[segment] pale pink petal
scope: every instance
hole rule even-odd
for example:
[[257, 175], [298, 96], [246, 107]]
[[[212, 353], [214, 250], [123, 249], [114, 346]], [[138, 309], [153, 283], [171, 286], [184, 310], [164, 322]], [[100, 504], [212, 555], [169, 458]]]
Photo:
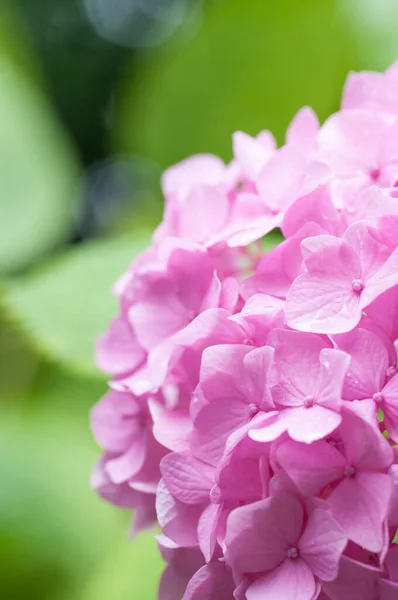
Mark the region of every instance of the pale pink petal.
[[196, 185], [205, 183], [213, 185], [223, 181], [224, 176], [225, 166], [222, 160], [216, 156], [209, 154], [198, 154], [187, 159], [171, 167], [165, 171], [162, 177], [162, 187], [163, 191], [166, 196], [177, 193], [183, 195], [192, 187]]
[[206, 185], [199, 185], [192, 188], [185, 200], [183, 208], [180, 214], [180, 234], [184, 237], [191, 239], [201, 243], [211, 240], [212, 236], [216, 235], [226, 225], [230, 210], [230, 203], [226, 195], [220, 192], [217, 188]]
[[371, 303], [374, 300], [381, 294], [394, 286], [398, 283], [398, 247], [392, 253], [381, 268], [369, 279], [361, 295], [361, 306], [364, 307]]
[[309, 444], [326, 436], [333, 432], [341, 424], [341, 416], [336, 412], [323, 407], [319, 405], [314, 405], [310, 407], [287, 408], [281, 413], [281, 417], [285, 423], [288, 434], [293, 440]]
[[315, 580], [310, 568], [303, 559], [297, 558], [295, 559], [287, 559], [277, 568], [265, 575], [249, 586], [246, 594], [248, 600], [263, 600], [266, 598], [281, 600], [315, 600], [317, 591]]
[[234, 156], [238, 162], [244, 176], [253, 181], [256, 180], [262, 169], [275, 152], [276, 148], [275, 140], [270, 132], [263, 132], [263, 136], [259, 139], [254, 138], [243, 132], [238, 131], [233, 134], [233, 148]]
[[108, 461], [105, 468], [111, 480], [116, 483], [121, 483], [133, 477], [141, 468], [144, 462], [147, 452], [146, 436], [140, 436], [131, 441], [130, 445], [127, 451], [119, 456]]
[[319, 354], [329, 343], [319, 336], [311, 334], [279, 329], [271, 332], [268, 343], [275, 348], [274, 361], [278, 375], [278, 401], [285, 406], [302, 405], [305, 399], [317, 392], [320, 371]]
[[341, 216], [334, 205], [332, 200], [329, 186], [319, 186], [315, 190], [308, 194], [297, 199], [290, 207], [285, 214], [281, 227], [283, 233], [285, 237], [289, 238], [296, 234], [300, 229], [310, 222], [318, 224], [323, 231], [318, 231], [312, 235], [326, 232], [332, 235], [341, 235], [344, 231], [344, 224]]
[[352, 292], [352, 282], [335, 275], [326, 277], [325, 274], [317, 274], [307, 273], [298, 277], [293, 284], [288, 295], [286, 305], [286, 323], [294, 329], [311, 332], [333, 334], [346, 332], [354, 328], [359, 322], [361, 318], [360, 298]]
[[339, 561], [347, 543], [347, 537], [328, 511], [316, 509], [310, 514], [305, 530], [298, 543], [299, 556], [304, 559], [314, 575], [324, 581], [331, 581], [335, 579], [338, 573]]
[[126, 320], [120, 317], [111, 321], [108, 331], [99, 338], [96, 345], [96, 361], [99, 368], [105, 372], [115, 375], [122, 375], [138, 367], [144, 360], [146, 355], [145, 351], [138, 343], [132, 329]]
[[319, 128], [319, 121], [314, 111], [309, 107], [304, 107], [298, 111], [290, 124], [287, 131], [286, 138], [287, 143], [295, 145], [299, 150], [306, 154], [312, 151], [315, 145], [317, 135]]
[[385, 263], [391, 253], [391, 249], [377, 241], [369, 233], [367, 225], [361, 221], [350, 226], [347, 230], [344, 236], [344, 240], [348, 242], [353, 248], [361, 264], [361, 278], [366, 282], [376, 274]]
[[257, 188], [262, 198], [271, 209], [277, 211], [284, 211], [297, 197], [304, 182], [305, 174], [305, 161], [300, 152], [291, 146], [284, 146], [276, 152], [274, 156], [270, 159], [261, 172], [257, 181]]

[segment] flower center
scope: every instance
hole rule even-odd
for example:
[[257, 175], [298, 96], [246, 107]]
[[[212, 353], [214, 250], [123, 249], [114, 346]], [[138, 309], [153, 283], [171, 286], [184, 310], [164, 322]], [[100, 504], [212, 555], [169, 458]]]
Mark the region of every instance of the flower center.
[[312, 396], [307, 396], [304, 400], [304, 405], [306, 408], [310, 408], [314, 406], [315, 402], [315, 398]]
[[373, 395], [373, 399], [376, 403], [380, 403], [384, 401], [384, 397], [382, 393], [380, 392], [378, 392]]
[[379, 167], [378, 169], [377, 167], [373, 169], [372, 168], [369, 172], [369, 175], [372, 181], [376, 183], [377, 182], [378, 182], [381, 175], [381, 171]]
[[356, 472], [356, 470], [355, 468], [351, 466], [347, 466], [345, 469], [344, 473], [346, 477], [350, 477], [349, 478], [354, 476]]
[[360, 294], [364, 288], [365, 287], [364, 282], [360, 279], [354, 279], [352, 282], [352, 288], [355, 293]]
[[251, 418], [253, 417], [259, 412], [259, 408], [256, 404], [252, 403], [250, 405], [249, 403], [248, 410], [249, 415]]
[[292, 559], [296, 559], [298, 557], [299, 553], [297, 547], [292, 547], [288, 549], [287, 553], [287, 557]]

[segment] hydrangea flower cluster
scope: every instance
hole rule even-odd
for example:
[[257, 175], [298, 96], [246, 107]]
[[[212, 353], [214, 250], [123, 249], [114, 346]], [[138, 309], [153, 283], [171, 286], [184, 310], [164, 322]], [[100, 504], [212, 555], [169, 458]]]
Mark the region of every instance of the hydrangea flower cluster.
[[[312, 109], [302, 108], [290, 124], [284, 145], [278, 149], [271, 133], [263, 130], [256, 138], [238, 131], [233, 137], [233, 161], [227, 165], [214, 155], [197, 155], [167, 170], [162, 181], [166, 203], [164, 219], [154, 235], [152, 247], [143, 253], [114, 286], [120, 311], [96, 346], [98, 365], [112, 376], [107, 394], [92, 411], [92, 429], [104, 452], [91, 481], [100, 495], [118, 506], [134, 509], [134, 532], [159, 522], [158, 545], [167, 565], [160, 584], [159, 600], [398, 600], [398, 545], [394, 543], [398, 522], [398, 62], [383, 74], [365, 72], [348, 76], [341, 109], [320, 126]], [[264, 253], [261, 238], [278, 227], [286, 239], [272, 250]]]

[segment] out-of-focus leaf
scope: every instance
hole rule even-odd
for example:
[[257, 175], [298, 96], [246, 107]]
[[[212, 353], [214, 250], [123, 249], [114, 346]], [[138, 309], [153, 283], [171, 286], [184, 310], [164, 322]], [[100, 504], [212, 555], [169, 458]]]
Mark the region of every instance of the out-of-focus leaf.
[[99, 376], [93, 358], [94, 342], [98, 335], [106, 329], [109, 320], [116, 313], [117, 307], [116, 299], [111, 295], [111, 286], [129, 265], [136, 255], [149, 244], [150, 234], [142, 231], [129, 238], [120, 238], [91, 242], [80, 246], [51, 260], [27, 276], [9, 280], [5, 296], [5, 306], [8, 313], [27, 333], [37, 349], [50, 359], [63, 364], [80, 373]]
[[0, 44], [0, 271], [7, 272], [23, 268], [36, 258], [66, 239], [72, 231], [76, 209], [76, 189], [77, 163], [68, 139], [56, 120], [50, 106], [31, 80], [4, 54]]
[[302, 105], [311, 104], [323, 119], [338, 106], [341, 88], [348, 69], [353, 66], [353, 40], [348, 36], [338, 3], [334, 0], [315, 0], [268, 2], [261, 0], [249, 0], [242, 5], [241, 0], [209, 2], [197, 34], [186, 44], [170, 44], [166, 50], [151, 53], [134, 64], [134, 74], [121, 91], [115, 143], [118, 150], [134, 152], [155, 158], [163, 167], [196, 152], [214, 152], [228, 159], [231, 154], [231, 133], [239, 128], [255, 135], [260, 129], [269, 128], [282, 140], [288, 122]]
[[[89, 474], [99, 454], [88, 427], [87, 408], [98, 399], [105, 386], [85, 378], [74, 378], [53, 367], [43, 366], [40, 371], [34, 388], [25, 401], [23, 413], [12, 409], [3, 410], [0, 425], [0, 472], [2, 484], [0, 488], [0, 557], [7, 557], [0, 561], [0, 579], [3, 598], [59, 600], [67, 598], [79, 599], [81, 591], [91, 587], [106, 563], [109, 574], [114, 560], [114, 569], [127, 584], [129, 578], [132, 591], [145, 570], [152, 585], [158, 576], [161, 560], [156, 551], [156, 544], [149, 534], [131, 543], [126, 538], [128, 522], [122, 519], [119, 511], [97, 498], [89, 486]], [[119, 562], [120, 556], [112, 553], [116, 544], [124, 557], [122, 566]], [[109, 596], [116, 599], [108, 588]], [[101, 595], [92, 599], [101, 600]]]
[[159, 582], [163, 565], [156, 543], [152, 534], [148, 533], [143, 533], [132, 543], [127, 540], [121, 540], [115, 547], [109, 548], [105, 561], [99, 564], [95, 573], [76, 600], [122, 600], [131, 599], [156, 600]]

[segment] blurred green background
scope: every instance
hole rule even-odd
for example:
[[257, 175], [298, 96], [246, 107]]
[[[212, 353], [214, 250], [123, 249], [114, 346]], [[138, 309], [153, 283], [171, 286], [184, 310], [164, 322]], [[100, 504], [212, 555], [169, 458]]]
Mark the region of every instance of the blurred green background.
[[394, 0], [223, 0], [3, 0], [0, 4], [0, 564], [0, 598], [7, 600], [154, 600], [161, 566], [151, 534], [143, 534], [132, 544], [127, 538], [129, 517], [98, 500], [88, 485], [89, 473], [99, 453], [88, 429], [88, 410], [107, 388], [104, 377], [96, 371], [92, 358], [93, 341], [116, 309], [108, 290], [112, 282], [145, 245], [163, 210], [158, 180], [162, 169], [190, 154], [204, 151], [218, 153], [227, 160], [231, 158], [231, 133], [238, 128], [255, 135], [261, 128], [272, 128], [281, 143], [288, 122], [302, 104], [312, 104], [322, 120], [338, 107], [343, 81], [350, 69], [384, 69], [398, 57], [398, 3]]

